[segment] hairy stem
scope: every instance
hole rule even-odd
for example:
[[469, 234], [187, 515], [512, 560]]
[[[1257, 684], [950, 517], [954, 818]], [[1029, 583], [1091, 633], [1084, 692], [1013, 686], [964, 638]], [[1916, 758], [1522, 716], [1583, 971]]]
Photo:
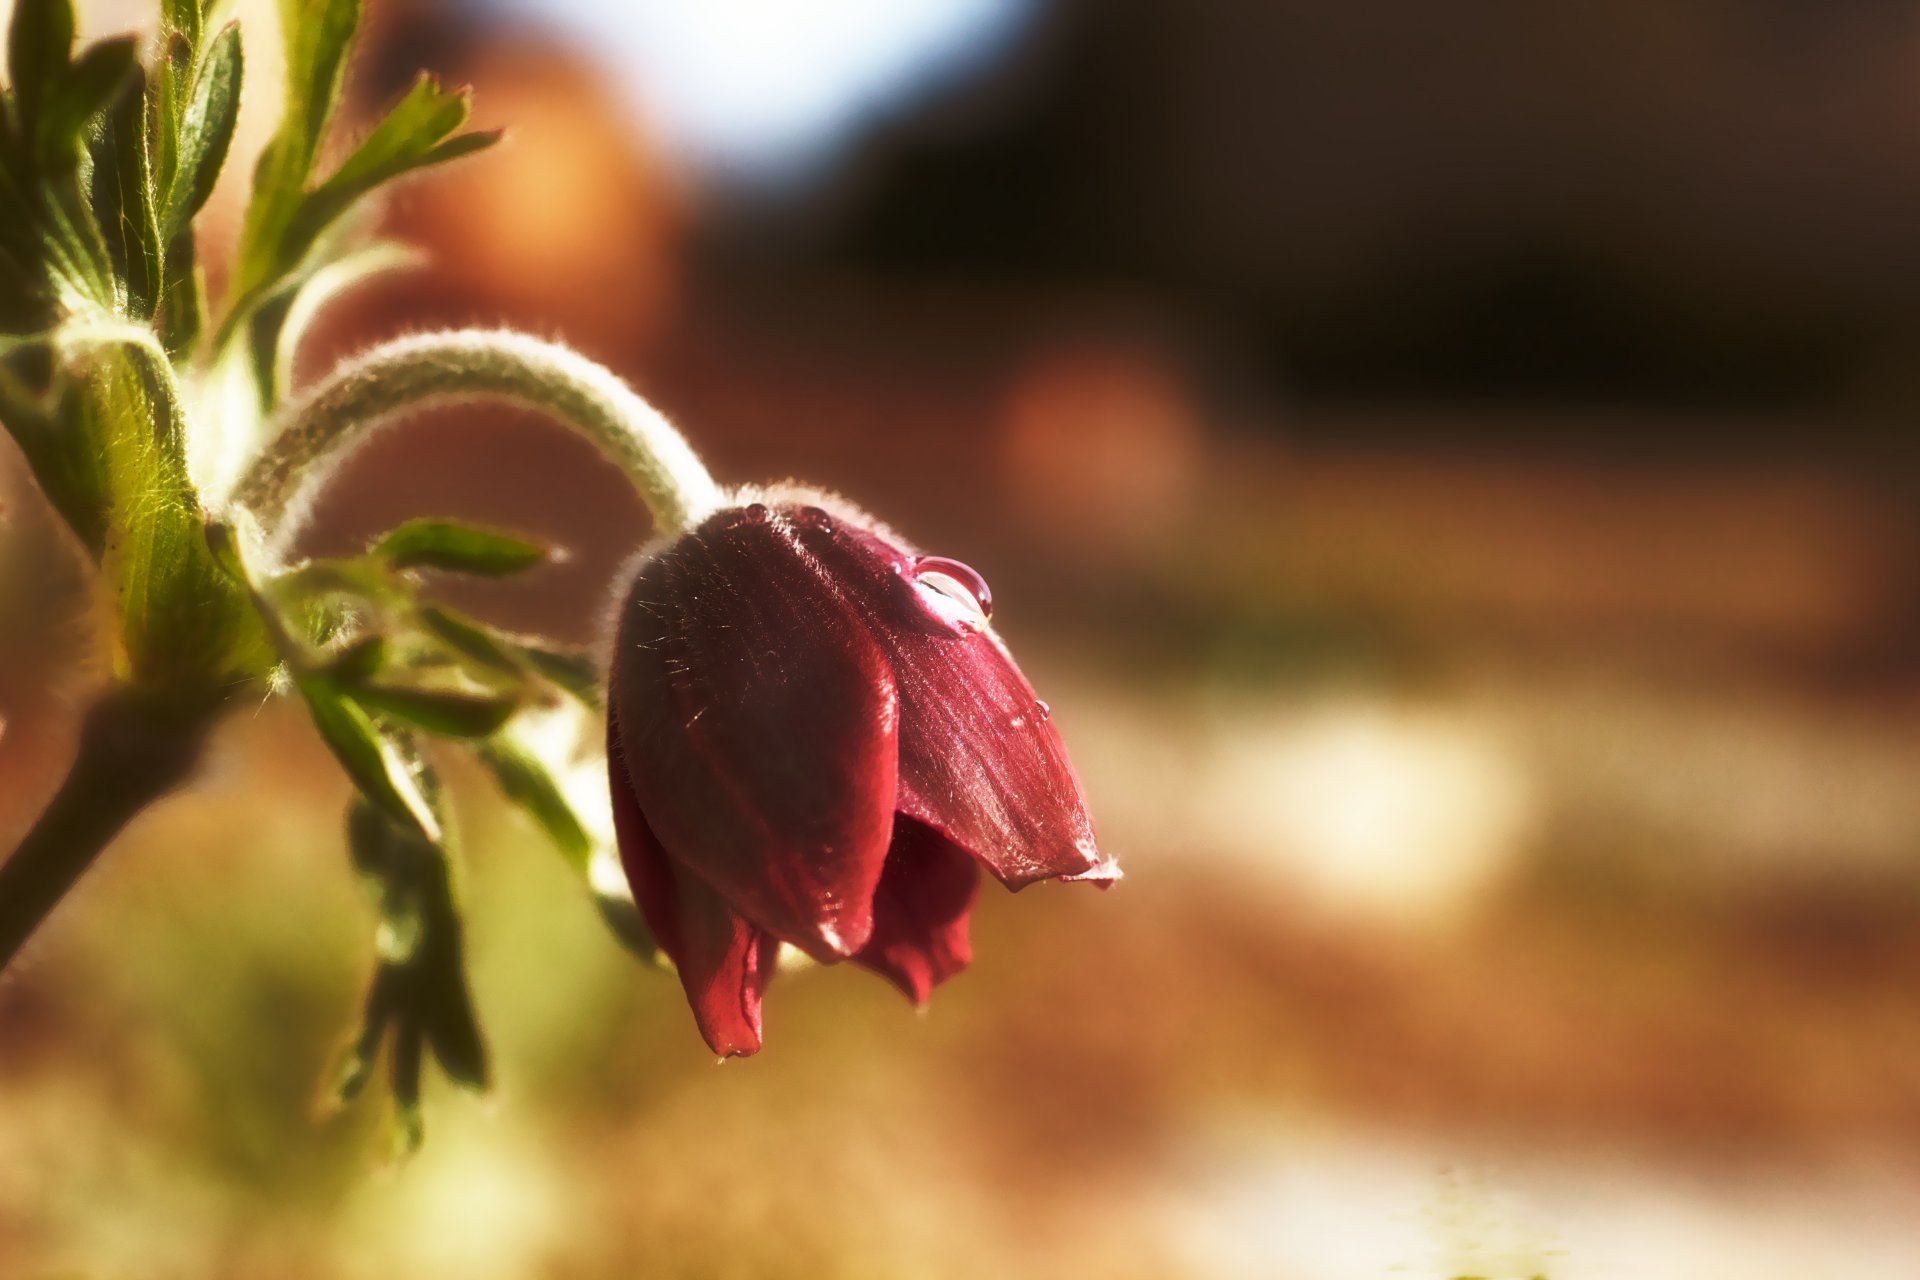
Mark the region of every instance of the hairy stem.
[[412, 336], [385, 343], [343, 363], [284, 416], [272, 440], [239, 480], [233, 499], [259, 522], [277, 553], [302, 522], [304, 507], [331, 465], [380, 428], [409, 413], [431, 406], [485, 399], [505, 400], [542, 412], [584, 435], [627, 473], [662, 531], [678, 531], [719, 506], [719, 489], [677, 429], [609, 370], [563, 346], [512, 332], [465, 330]]
[[130, 691], [119, 688], [98, 701], [84, 720], [77, 756], [67, 778], [22, 843], [0, 867], [0, 969], [4, 969], [114, 837], [140, 811], [184, 780], [196, 766], [213, 718], [213, 707], [189, 711], [163, 710]]

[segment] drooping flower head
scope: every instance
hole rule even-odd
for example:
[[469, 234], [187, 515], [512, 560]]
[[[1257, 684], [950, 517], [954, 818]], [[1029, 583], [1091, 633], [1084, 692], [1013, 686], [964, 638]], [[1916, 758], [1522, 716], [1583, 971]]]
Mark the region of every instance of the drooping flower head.
[[838, 500], [808, 490], [745, 495], [643, 558], [620, 614], [610, 677], [608, 763], [621, 855], [637, 901], [679, 972], [703, 1037], [721, 1055], [752, 1054], [761, 1044], [760, 999], [783, 941], [824, 964], [848, 959], [887, 978], [916, 1002], [971, 961], [967, 925], [982, 865], [1012, 890], [1043, 879], [1114, 881], [1120, 871], [1097, 850], [1082, 791], [1048, 713], [992, 629], [987, 584], [960, 562], [920, 555], [888, 530]]

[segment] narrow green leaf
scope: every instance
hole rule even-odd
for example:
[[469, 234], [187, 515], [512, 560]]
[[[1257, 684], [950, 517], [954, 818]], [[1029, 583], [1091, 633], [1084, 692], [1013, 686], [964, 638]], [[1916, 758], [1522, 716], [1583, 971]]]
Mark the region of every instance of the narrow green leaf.
[[280, 0], [279, 6], [287, 68], [287, 101], [278, 136], [293, 141], [297, 155], [304, 157], [303, 176], [322, 141], [333, 111], [340, 99], [347, 57], [359, 26], [363, 8], [361, 0]]
[[204, 12], [203, 0], [162, 0], [162, 11], [163, 23], [168, 30], [182, 34], [191, 42], [197, 45], [201, 34]]
[[46, 351], [38, 347], [17, 350], [0, 363], [0, 418], [18, 444], [42, 492], [97, 562], [104, 549], [107, 533], [110, 484], [105, 457], [92, 444], [84, 429], [82, 396], [63, 380], [41, 392], [35, 388], [51, 376], [44, 367]]
[[232, 142], [243, 76], [243, 59], [238, 25], [229, 22], [208, 47], [178, 129], [177, 155], [169, 177], [161, 226], [168, 237], [181, 233], [210, 196]]
[[550, 770], [536, 755], [505, 734], [475, 744], [475, 756], [493, 776], [503, 796], [528, 815], [548, 837], [589, 891], [597, 911], [617, 940], [643, 962], [659, 966], [664, 963], [663, 951], [631, 897], [618, 887], [621, 875], [617, 868], [602, 865], [611, 855], [598, 849]]
[[433, 147], [460, 127], [471, 110], [467, 91], [443, 91], [434, 77], [423, 72], [411, 88], [366, 135], [351, 154], [313, 195], [322, 198], [330, 188], [360, 193], [420, 163]]
[[360, 704], [413, 728], [446, 737], [477, 738], [497, 732], [520, 707], [517, 696], [488, 692], [434, 689], [368, 681], [351, 685], [351, 694]]
[[159, 318], [169, 356], [177, 362], [186, 359], [194, 349], [205, 322], [206, 308], [205, 277], [196, 264], [196, 245], [190, 224], [177, 233], [165, 250], [165, 275], [162, 291], [162, 308]]
[[492, 673], [511, 675], [523, 675], [522, 664], [503, 642], [486, 626], [443, 606], [428, 605], [421, 608], [418, 617], [429, 632], [462, 657]]
[[474, 1090], [484, 1090], [490, 1085], [487, 1055], [464, 970], [463, 949], [458, 943], [459, 919], [451, 914], [435, 926], [438, 932], [420, 959], [418, 1013], [429, 1043], [442, 1069], [457, 1083]]
[[[350, 858], [374, 891], [379, 915], [376, 933], [376, 953], [384, 970], [402, 972], [421, 956], [429, 931], [428, 885], [441, 857], [439, 849], [425, 841], [414, 828], [397, 823], [361, 794], [350, 803], [347, 828]], [[389, 995], [394, 1004], [405, 1002], [409, 994], [401, 983]]]
[[37, 127], [37, 146], [40, 165], [51, 174], [65, 172], [76, 164], [84, 146], [86, 126], [91, 119], [111, 106], [133, 85], [139, 67], [136, 42], [132, 36], [92, 44], [49, 89]]
[[219, 520], [209, 520], [204, 527], [204, 537], [212, 559], [236, 584], [251, 589], [252, 583], [239, 543], [239, 537], [232, 524]]
[[599, 883], [590, 881], [595, 906], [605, 924], [623, 946], [643, 962], [657, 968], [671, 969], [671, 960], [665, 953], [640, 910], [631, 897], [612, 893]]
[[8, 65], [10, 82], [18, 110], [29, 125], [36, 123], [50, 87], [63, 76], [70, 61], [75, 29], [74, 15], [70, 0], [16, 0], [9, 31]]
[[515, 650], [539, 676], [588, 707], [597, 709], [600, 705], [602, 674], [599, 662], [595, 655], [584, 651], [565, 651], [527, 644], [518, 644]]
[[177, 168], [180, 127], [193, 85], [197, 55], [197, 44], [186, 35], [178, 32], [168, 32], [163, 35], [163, 48], [150, 73], [149, 108], [149, 133], [154, 181], [164, 207], [164, 193], [171, 188]]
[[[450, 1078], [468, 1088], [485, 1089], [489, 1078], [488, 1060], [466, 975], [464, 929], [454, 892], [452, 854], [448, 842], [430, 843], [412, 826], [399, 823], [361, 796], [350, 807], [348, 821], [349, 848], [356, 867], [375, 886], [380, 914], [376, 945], [379, 961], [361, 1028], [342, 1081], [358, 1089], [386, 1027], [392, 1027], [395, 1100], [401, 1112], [417, 1111], [421, 1049], [428, 1046]], [[422, 769], [422, 782], [430, 799], [438, 790], [430, 771]]]
[[406, 96], [389, 111], [338, 169], [307, 196], [288, 227], [285, 259], [289, 267], [335, 219], [374, 188], [416, 169], [447, 162], [483, 149], [497, 139], [497, 133], [477, 133], [450, 137], [466, 120], [470, 107], [467, 91], [443, 91], [431, 76], [423, 74]]
[[326, 665], [325, 670], [329, 678], [343, 684], [353, 685], [367, 680], [379, 673], [390, 660], [390, 646], [385, 636], [376, 633], [364, 636], [341, 649]]
[[584, 651], [562, 651], [547, 647], [485, 625], [444, 606], [428, 605], [421, 608], [417, 617], [427, 630], [464, 657], [493, 673], [535, 676], [592, 709], [599, 706], [600, 667], [596, 656]]
[[157, 221], [150, 162], [143, 75], [136, 65], [129, 78], [132, 89], [119, 99], [93, 138], [92, 203], [114, 271], [124, 285], [126, 313], [141, 320], [151, 317], [162, 284], [163, 246]]
[[351, 1101], [362, 1092], [371, 1075], [375, 1059], [395, 1009], [398, 982], [396, 972], [386, 965], [379, 965], [376, 971], [365, 1005], [360, 1029], [344, 1055], [330, 1092], [336, 1106]]
[[504, 532], [448, 520], [424, 518], [407, 521], [379, 539], [370, 552], [401, 569], [427, 569], [491, 577], [505, 576], [536, 566], [547, 559], [547, 548]]
[[594, 843], [550, 771], [535, 755], [506, 738], [494, 737], [475, 744], [475, 756], [493, 776], [503, 796], [527, 814], [582, 877], [588, 875]]
[[286, 94], [280, 126], [260, 157], [234, 268], [235, 317], [251, 307], [259, 291], [287, 268], [283, 246], [287, 228], [304, 198], [315, 157], [340, 94], [347, 54], [361, 17], [361, 0], [281, 0], [280, 10], [286, 69]]
[[404, 1020], [396, 1031], [392, 1047], [391, 1078], [395, 1102], [393, 1137], [397, 1157], [407, 1158], [417, 1153], [424, 1141], [425, 1129], [421, 1101], [423, 1034], [416, 1023]]
[[310, 678], [298, 682], [316, 727], [359, 791], [396, 821], [411, 824], [426, 839], [436, 843], [441, 837], [442, 827], [398, 747], [379, 728], [363, 708], [324, 679]]

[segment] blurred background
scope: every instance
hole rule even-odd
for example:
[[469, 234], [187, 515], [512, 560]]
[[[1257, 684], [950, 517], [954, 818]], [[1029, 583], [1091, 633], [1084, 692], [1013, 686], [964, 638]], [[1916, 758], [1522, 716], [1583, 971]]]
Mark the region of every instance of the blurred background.
[[[411, 0], [377, 4], [352, 83], [361, 120], [424, 66], [476, 87], [478, 123], [510, 129], [502, 147], [403, 191], [386, 217], [434, 260], [345, 302], [305, 354], [308, 377], [367, 340], [433, 324], [504, 323], [564, 338], [622, 372], [683, 425], [723, 481], [799, 476], [837, 489], [993, 582], [997, 619], [1075, 752], [1122, 886], [982, 896], [974, 967], [917, 1016], [868, 975], [810, 971], [775, 984], [762, 1057], [715, 1068], [671, 979], [631, 963], [530, 826], [460, 774], [475, 990], [503, 1083], [489, 1101], [432, 1091], [425, 1153], [389, 1168], [379, 1100], [328, 1117], [315, 1104], [369, 972], [371, 920], [340, 847], [345, 786], [300, 716], [277, 704], [229, 721], [198, 784], [137, 822], [0, 987], [0, 1275], [31, 1277], [1488, 1277], [1912, 1277], [1920, 1251], [1920, 4], [1881, 0], [1573, 4], [1167, 0]], [[425, 419], [370, 446], [329, 491], [309, 551], [345, 552], [409, 514], [454, 514], [551, 538], [574, 554], [532, 579], [458, 594], [495, 622], [591, 643], [647, 517], [591, 451], [523, 414], [467, 411]], [[0, 442], [0, 847], [22, 831], [63, 771], [83, 695], [84, 584], [8, 443]], [[248, 114], [209, 231], [230, 231], [276, 97], [271, 4], [248, 3]], [[152, 21], [123, 0], [89, 12], [95, 32]]]

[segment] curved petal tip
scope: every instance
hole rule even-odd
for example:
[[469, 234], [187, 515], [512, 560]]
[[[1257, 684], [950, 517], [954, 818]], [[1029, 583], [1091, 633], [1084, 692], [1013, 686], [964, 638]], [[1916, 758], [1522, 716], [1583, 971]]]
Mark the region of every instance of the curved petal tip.
[[1102, 857], [1096, 865], [1082, 872], [1058, 877], [1062, 882], [1089, 882], [1104, 890], [1109, 888], [1115, 883], [1124, 878], [1124, 873], [1113, 857]]

